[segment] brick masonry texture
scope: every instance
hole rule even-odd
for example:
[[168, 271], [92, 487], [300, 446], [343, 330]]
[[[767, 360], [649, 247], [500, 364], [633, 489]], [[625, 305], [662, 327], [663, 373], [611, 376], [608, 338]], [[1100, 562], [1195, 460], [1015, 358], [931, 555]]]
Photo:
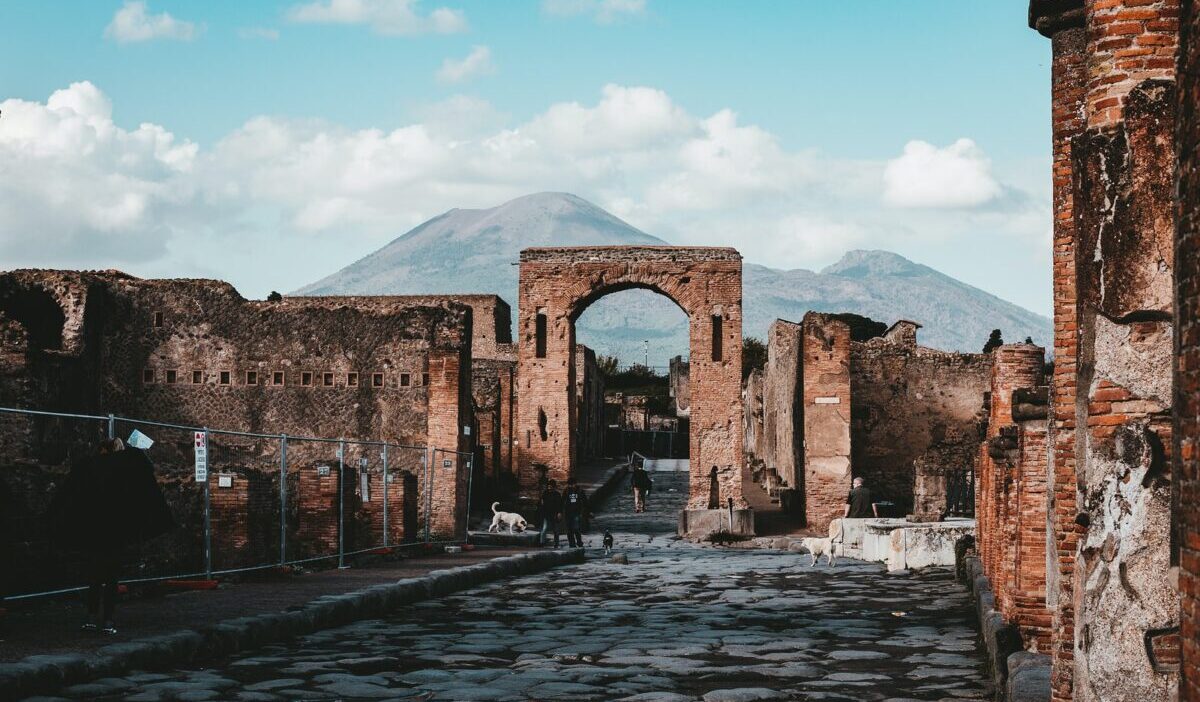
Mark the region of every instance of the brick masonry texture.
[[[470, 388], [472, 308], [452, 301], [395, 297], [290, 298], [274, 302], [246, 301], [226, 283], [203, 280], [142, 280], [116, 272], [15, 271], [0, 275], [0, 358], [0, 405], [46, 410], [130, 416], [187, 425], [220, 427], [262, 433], [369, 439], [463, 451], [471, 448], [460, 428], [472, 424]], [[103, 423], [5, 415], [0, 440], [5, 524], [4, 557], [28, 567], [5, 570], [11, 587], [22, 589], [34, 573], [54, 573], [37, 520], [54, 485], [72, 461], [93, 450], [104, 431]], [[224, 546], [217, 567], [276, 560], [279, 553], [279, 440], [210, 435], [210, 472], [231, 475], [232, 487], [213, 489], [214, 527], [239, 531], [215, 537]], [[154, 573], [194, 569], [201, 563], [201, 492], [192, 480], [192, 436], [187, 430], [141, 427], [157, 441], [153, 452], [161, 482], [181, 526], [148, 559]], [[329, 528], [336, 530], [336, 510], [307, 490], [309, 474], [322, 465], [337, 466], [336, 445], [289, 439], [289, 545], [293, 556], [327, 549]], [[434, 476], [434, 529], [449, 537], [461, 522], [465, 475], [454, 461], [454, 470]], [[370, 506], [359, 499], [346, 509], [349, 543], [367, 543]], [[367, 470], [382, 474], [377, 451], [365, 452], [351, 443], [353, 477], [346, 488], [358, 494], [359, 458], [368, 458]], [[422, 472], [419, 456], [394, 456], [393, 471]], [[116, 435], [124, 437], [134, 427], [118, 421]], [[308, 502], [321, 511], [292, 512]], [[243, 507], [251, 512], [243, 519], [232, 512]]]
[[738, 509], [746, 506], [742, 495], [741, 294], [741, 256], [733, 249], [669, 247], [530, 248], [521, 252], [519, 293], [518, 442], [518, 473], [523, 493], [535, 493], [543, 465], [549, 476], [564, 481], [578, 461], [577, 406], [573, 394], [576, 381], [574, 321], [593, 301], [609, 293], [632, 288], [649, 288], [670, 298], [683, 309], [690, 319], [690, 415], [689, 454], [691, 458], [690, 508], [706, 509], [710, 498], [709, 470], [717, 466], [719, 501], [731, 498]]
[[1200, 702], [1200, 9], [1195, 2], [1187, 1], [1182, 6], [1176, 149], [1178, 156], [1178, 224], [1175, 236], [1175, 313], [1177, 353], [1174, 366], [1175, 516], [1176, 520], [1181, 608], [1181, 666], [1180, 699], [1186, 702]]
[[803, 493], [808, 525], [822, 532], [827, 531], [830, 521], [842, 516], [851, 483], [851, 337], [849, 325], [831, 316], [810, 312], [805, 315], [801, 327], [802, 358], [800, 368], [802, 392], [800, 409], [803, 432]]

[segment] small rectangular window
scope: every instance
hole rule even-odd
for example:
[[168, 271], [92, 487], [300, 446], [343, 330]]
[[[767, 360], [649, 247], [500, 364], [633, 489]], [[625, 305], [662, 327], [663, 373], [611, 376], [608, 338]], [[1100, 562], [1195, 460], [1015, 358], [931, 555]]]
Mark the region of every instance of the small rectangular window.
[[285, 384], [285, 373], [281, 371], [275, 371], [272, 375], [272, 384], [276, 386], [281, 386]]
[[383, 373], [372, 373], [372, 386], [377, 388], [384, 386], [384, 377]]
[[165, 373], [165, 377], [166, 383], [171, 384], [177, 384], [177, 370], [167, 370]]
[[245, 381], [246, 385], [258, 385], [258, 376], [257, 371], [247, 371], [246, 374]]
[[192, 384], [203, 384], [203, 371], [195, 370], [192, 373]]
[[430, 377], [428, 372], [424, 372], [421, 374], [422, 384], [424, 386], [428, 386]]
[[400, 373], [400, 387], [409, 387], [411, 384], [411, 377], [409, 373]]
[[536, 317], [535, 330], [535, 354], [537, 358], [545, 358], [547, 345], [547, 318], [545, 313], [539, 312]]
[[231, 385], [231, 371], [220, 371], [219, 376], [219, 384], [224, 385]]
[[155, 382], [155, 371], [152, 369], [144, 369], [142, 376], [143, 383], [149, 384]]
[[160, 329], [164, 324], [164, 314], [161, 312], [155, 312], [153, 316], [153, 326]]
[[323, 373], [322, 382], [325, 387], [332, 387], [334, 384], [334, 373], [330, 372]]
[[712, 315], [712, 339], [711, 343], [712, 355], [712, 361], [717, 362], [722, 361], [723, 357], [723, 319], [721, 315]]
[[302, 372], [301, 377], [301, 386], [311, 386], [313, 383], [313, 372]]
[[356, 372], [351, 372], [347, 374], [347, 387], [357, 387], [359, 383], [359, 374]]

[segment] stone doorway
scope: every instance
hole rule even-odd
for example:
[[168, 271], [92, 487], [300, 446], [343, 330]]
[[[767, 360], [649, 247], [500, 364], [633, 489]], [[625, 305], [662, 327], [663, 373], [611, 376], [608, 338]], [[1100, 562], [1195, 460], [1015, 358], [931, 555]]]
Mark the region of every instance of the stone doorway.
[[[731, 248], [683, 247], [547, 247], [522, 250], [519, 275], [517, 458], [518, 477], [523, 492], [533, 494], [543, 473], [561, 483], [576, 470], [578, 457], [574, 395], [576, 368], [575, 321], [590, 304], [610, 293], [637, 288], [655, 291], [677, 304], [689, 318], [691, 417], [688, 441], [691, 460], [688, 502], [681, 521], [682, 531], [703, 532], [724, 529], [752, 532], [752, 520], [741, 490], [743, 460], [741, 374], [742, 320], [741, 254]], [[709, 509], [715, 501], [721, 509]]]

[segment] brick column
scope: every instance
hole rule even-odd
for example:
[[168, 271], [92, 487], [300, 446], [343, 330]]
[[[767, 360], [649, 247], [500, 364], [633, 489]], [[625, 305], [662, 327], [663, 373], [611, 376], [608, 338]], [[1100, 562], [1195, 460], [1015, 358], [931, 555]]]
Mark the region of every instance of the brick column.
[[1178, 220], [1175, 243], [1176, 281], [1175, 293], [1176, 349], [1174, 369], [1175, 451], [1175, 502], [1173, 509], [1177, 534], [1180, 591], [1182, 596], [1181, 619], [1181, 667], [1180, 698], [1181, 702], [1200, 702], [1200, 9], [1194, 1], [1183, 2], [1179, 72], [1179, 119], [1176, 144], [1178, 158]]
[[802, 356], [801, 365], [803, 441], [804, 454], [803, 477], [807, 525], [822, 533], [826, 531], [830, 522], [843, 514], [847, 496], [851, 486], [850, 435], [851, 413], [850, 378], [850, 328], [846, 323], [826, 315], [810, 312], [804, 316], [801, 332]]
[[429, 448], [442, 450], [435, 453], [431, 451], [430, 487], [432, 492], [430, 523], [431, 534], [436, 538], [452, 539], [464, 536], [469, 459], [463, 453], [470, 452], [470, 438], [463, 433], [462, 428], [471, 425], [470, 372], [470, 348], [459, 349], [432, 349], [429, 354], [428, 421]]

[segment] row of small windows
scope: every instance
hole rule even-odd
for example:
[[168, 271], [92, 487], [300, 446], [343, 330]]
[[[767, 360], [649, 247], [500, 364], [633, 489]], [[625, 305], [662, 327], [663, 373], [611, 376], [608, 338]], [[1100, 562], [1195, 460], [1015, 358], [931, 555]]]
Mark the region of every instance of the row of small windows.
[[[358, 387], [360, 383], [360, 374], [356, 372], [345, 373], [301, 371], [299, 375], [301, 386], [309, 387], [313, 386], [334, 387], [340, 384], [346, 387]], [[248, 369], [242, 379], [244, 385], [256, 385], [283, 386], [287, 385], [287, 371], [274, 371], [266, 373]], [[166, 384], [178, 384], [182, 381], [178, 370], [170, 369], [163, 371], [161, 381]], [[143, 369], [142, 380], [144, 384], [153, 384], [160, 381], [158, 372], [153, 368]], [[370, 387], [380, 388], [385, 386], [385, 374], [381, 372], [370, 373]], [[219, 371], [217, 377], [219, 385], [233, 385], [233, 375], [231, 371]], [[193, 370], [190, 374], [190, 383], [197, 385], [206, 383], [205, 371]], [[411, 387], [413, 378], [411, 373], [399, 373], [399, 387]], [[420, 373], [421, 385], [429, 385], [429, 373]]]

